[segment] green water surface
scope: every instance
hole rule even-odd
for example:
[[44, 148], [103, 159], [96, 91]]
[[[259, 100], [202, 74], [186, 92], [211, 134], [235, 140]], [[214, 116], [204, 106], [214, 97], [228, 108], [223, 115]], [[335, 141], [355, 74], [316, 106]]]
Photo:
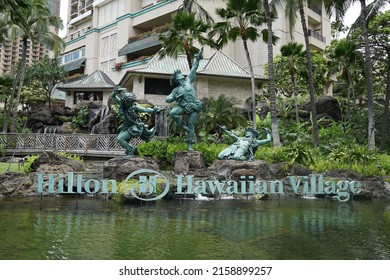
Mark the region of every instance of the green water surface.
[[119, 206], [111, 201], [90, 198], [84, 199], [47, 197], [49, 198], [10, 199], [0, 199], [0, 259], [186, 259], [190, 260], [201, 259], [299, 259], [390, 259], [390, 205], [368, 201], [341, 202], [329, 200], [286, 199], [265, 201], [230, 200], [208, 201], [183, 200], [179, 201], [159, 201], [153, 204]]

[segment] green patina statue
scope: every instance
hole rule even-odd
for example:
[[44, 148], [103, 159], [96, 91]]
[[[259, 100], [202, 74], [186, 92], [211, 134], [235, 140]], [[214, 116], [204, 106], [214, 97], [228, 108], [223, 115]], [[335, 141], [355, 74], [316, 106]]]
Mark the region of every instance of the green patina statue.
[[[195, 142], [195, 125], [197, 118], [197, 116], [202, 107], [202, 102], [199, 100], [197, 98], [193, 83], [195, 79], [197, 69], [199, 65], [199, 61], [203, 58], [202, 57], [203, 48], [195, 56], [195, 60], [188, 76], [184, 77], [180, 70], [175, 70], [171, 78], [171, 85], [175, 86], [175, 87], [169, 96], [166, 97], [166, 102], [168, 103], [177, 102], [177, 105], [172, 108], [170, 112], [170, 116], [172, 117], [176, 124], [187, 132], [187, 137], [188, 149], [192, 151], [192, 146]], [[185, 114], [187, 118], [186, 124], [182, 119]]]
[[153, 113], [161, 111], [162, 109], [158, 107], [153, 108], [145, 108], [137, 105], [135, 101], [136, 101], [136, 94], [127, 92], [125, 88], [120, 88], [117, 85], [111, 95], [111, 96], [119, 105], [119, 116], [123, 122], [118, 128], [118, 134], [117, 138], [118, 142], [126, 151], [126, 155], [130, 157], [135, 155], [136, 148], [129, 144], [129, 141], [134, 138], [138, 137], [145, 141], [149, 141], [153, 137], [155, 133], [155, 128], [149, 129], [147, 125], [141, 121], [138, 114], [141, 113]]
[[239, 137], [226, 129], [224, 126], [220, 126], [220, 129], [235, 140], [236, 142], [230, 146], [219, 153], [218, 158], [219, 159], [247, 160], [253, 160], [255, 151], [258, 146], [263, 145], [271, 141], [271, 133], [269, 129], [263, 129], [266, 134], [266, 139], [260, 140], [256, 139], [260, 136], [260, 133], [256, 130], [251, 127], [247, 127], [245, 130], [245, 137]]

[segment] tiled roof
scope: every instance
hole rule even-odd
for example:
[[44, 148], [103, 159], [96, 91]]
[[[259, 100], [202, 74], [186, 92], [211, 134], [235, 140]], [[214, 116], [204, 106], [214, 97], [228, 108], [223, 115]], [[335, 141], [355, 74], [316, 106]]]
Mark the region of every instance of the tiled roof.
[[61, 90], [74, 89], [97, 89], [95, 88], [104, 89], [111, 89], [115, 87], [115, 83], [103, 72], [99, 70], [97, 70], [85, 78], [69, 83], [62, 83], [58, 84], [57, 89]]
[[[204, 58], [200, 61], [197, 73], [198, 75], [221, 76], [243, 78], [250, 78], [250, 74], [240, 65], [221, 51], [217, 51], [211, 58]], [[185, 76], [189, 73], [189, 68], [186, 56], [184, 55], [179, 55], [177, 59], [170, 57], [165, 57], [160, 59], [157, 53], [148, 64], [143, 68], [133, 69], [129, 69], [128, 73], [143, 73], [164, 74], [171, 75], [175, 69], [180, 69]], [[266, 79], [266, 78], [255, 74], [255, 78], [260, 79]]]

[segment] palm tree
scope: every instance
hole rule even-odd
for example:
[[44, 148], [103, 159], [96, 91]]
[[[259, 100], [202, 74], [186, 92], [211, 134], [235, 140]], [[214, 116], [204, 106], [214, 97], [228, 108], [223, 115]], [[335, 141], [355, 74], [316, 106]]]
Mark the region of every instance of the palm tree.
[[332, 12], [336, 15], [336, 19], [342, 18], [349, 7], [356, 2], [360, 2], [361, 8], [361, 12], [359, 17], [349, 32], [353, 31], [359, 21], [364, 40], [364, 67], [366, 90], [368, 114], [368, 149], [375, 149], [375, 120], [374, 105], [373, 88], [372, 65], [371, 52], [369, 42], [368, 26], [368, 21], [378, 13], [380, 9], [386, 6], [390, 2], [387, 0], [374, 0], [371, 4], [367, 5], [365, 0], [351, 0], [347, 1], [335, 0], [325, 0], [325, 5], [328, 12]]
[[191, 70], [194, 56], [199, 50], [194, 44], [196, 41], [201, 45], [213, 45], [210, 39], [203, 34], [209, 30], [209, 25], [200, 20], [197, 20], [194, 13], [189, 13], [184, 11], [175, 13], [172, 17], [172, 25], [168, 33], [169, 34], [160, 34], [159, 39], [162, 42], [163, 46], [159, 53], [161, 58], [166, 56], [177, 57], [177, 55], [183, 53], [186, 55], [189, 67]]
[[242, 126], [246, 126], [247, 122], [245, 118], [240, 112], [238, 108], [236, 107], [237, 103], [235, 99], [224, 95], [220, 95], [216, 100], [212, 97], [208, 98], [204, 98], [202, 101], [204, 105], [202, 110], [202, 114], [199, 114], [198, 121], [198, 126], [208, 134], [213, 131], [216, 131], [218, 135], [218, 142], [221, 142], [223, 132], [219, 128], [218, 130], [218, 125], [226, 126], [227, 129], [233, 129]]
[[[28, 7], [28, 3], [25, 2], [27, 1], [21, 0], [0, 0], [0, 14], [1, 12], [5, 12], [7, 11], [11, 13], [13, 17], [21, 17], [20, 10], [20, 8], [26, 8]], [[26, 25], [27, 25], [27, 23], [23, 23]]]
[[358, 46], [354, 41], [349, 40], [345, 39], [340, 39], [342, 40], [332, 42], [331, 46], [327, 50], [328, 57], [331, 59], [328, 65], [329, 67], [329, 74], [340, 74], [343, 79], [344, 79], [348, 86], [347, 98], [348, 114], [347, 119], [349, 123], [350, 117], [350, 106], [351, 94], [352, 96], [352, 100], [356, 100], [356, 97], [352, 75], [352, 73], [358, 64], [359, 61], [362, 61], [362, 56]]
[[295, 42], [292, 42], [282, 46], [280, 50], [282, 56], [287, 58], [288, 67], [291, 79], [292, 86], [293, 88], [292, 90], [294, 98], [295, 111], [296, 123], [299, 123], [300, 119], [299, 118], [298, 104], [297, 97], [296, 74], [297, 69], [295, 64], [297, 56], [302, 56], [303, 54], [303, 45]]
[[[284, 0], [286, 7], [286, 16], [288, 17], [290, 25], [290, 30], [292, 30], [295, 25], [296, 19], [296, 11], [298, 10], [300, 17], [304, 38], [306, 50], [305, 51], [307, 62], [307, 75], [309, 95], [310, 97], [311, 113], [313, 132], [314, 147], [319, 147], [319, 139], [317, 117], [316, 109], [315, 105], [316, 97], [313, 74], [313, 68], [310, 48], [309, 45], [309, 34], [305, 14], [304, 9], [304, 5], [310, 2], [318, 2], [314, 0]], [[291, 34], [292, 37], [292, 31]]]
[[277, 113], [276, 101], [275, 84], [274, 63], [273, 58], [273, 43], [274, 45], [272, 24], [274, 16], [272, 16], [276, 13], [275, 8], [275, 3], [280, 1], [274, 1], [262, 0], [266, 19], [267, 23], [267, 38], [268, 60], [269, 88], [268, 86], [269, 91], [270, 103], [271, 119], [272, 135], [274, 146], [277, 147], [281, 145], [280, 141], [279, 132]]
[[227, 0], [226, 8], [217, 8], [216, 13], [223, 21], [215, 23], [213, 30], [209, 34], [210, 38], [218, 35], [216, 42], [221, 47], [225, 45], [230, 41], [235, 41], [239, 38], [242, 38], [243, 45], [247, 60], [251, 77], [252, 99], [252, 114], [253, 128], [256, 129], [256, 101], [255, 82], [255, 78], [251, 60], [248, 48], [248, 40], [254, 42], [260, 37], [257, 27], [258, 27], [265, 22], [265, 18], [261, 13], [258, 8], [259, 3], [258, 0]]
[[[12, 40], [21, 39], [22, 43], [22, 54], [20, 66], [16, 77], [18, 84], [15, 103], [11, 127], [11, 131], [15, 131], [15, 122], [24, 80], [26, 66], [27, 50], [29, 40], [34, 44], [42, 44], [58, 53], [63, 48], [64, 44], [63, 40], [56, 34], [49, 29], [51, 28], [60, 29], [62, 26], [62, 21], [57, 17], [52, 15], [46, 5], [47, 4], [45, 0], [29, 0], [25, 2], [30, 6], [27, 8], [20, 8], [21, 18], [13, 17], [11, 12], [7, 11], [3, 12], [0, 19], [0, 34], [7, 34], [7, 37]], [[24, 25], [23, 22], [27, 22], [27, 26]], [[15, 86], [14, 91], [17, 90]]]

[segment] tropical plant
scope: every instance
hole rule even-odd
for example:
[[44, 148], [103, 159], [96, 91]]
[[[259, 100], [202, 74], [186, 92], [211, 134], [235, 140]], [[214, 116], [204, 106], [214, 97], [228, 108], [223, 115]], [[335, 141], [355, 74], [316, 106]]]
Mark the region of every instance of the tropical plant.
[[314, 144], [314, 148], [319, 146], [318, 124], [317, 121], [317, 116], [315, 104], [316, 98], [314, 80], [313, 76], [314, 76], [311, 54], [309, 43], [309, 33], [307, 25], [304, 5], [310, 2], [316, 2], [313, 0], [297, 0], [299, 1], [291, 0], [284, 0], [286, 8], [286, 15], [289, 20], [291, 37], [293, 33], [292, 31], [296, 21], [296, 14], [298, 10], [298, 14], [299, 12], [304, 37], [305, 45], [306, 49], [305, 49], [307, 68], [307, 73], [308, 89], [310, 98], [311, 112], [311, 116], [313, 129], [312, 130]]
[[380, 149], [384, 150], [387, 145], [388, 135], [389, 108], [390, 96], [390, 22], [390, 11], [386, 11], [378, 14], [371, 20], [368, 26], [369, 34], [369, 41], [372, 49], [374, 62], [376, 73], [375, 78], [377, 79], [376, 84], [382, 85], [384, 86], [383, 90], [379, 90], [376, 92], [385, 92], [384, 103], [384, 107], [382, 117]]
[[267, 24], [267, 36], [268, 64], [269, 81], [268, 84], [268, 91], [270, 103], [271, 118], [272, 136], [273, 141], [275, 148], [281, 145], [279, 134], [279, 130], [277, 113], [276, 102], [275, 79], [273, 53], [273, 43], [274, 45], [273, 34], [272, 23], [276, 13], [275, 3], [280, 1], [274, 1], [262, 0]]
[[237, 104], [235, 99], [224, 95], [220, 95], [216, 100], [212, 97], [202, 99], [203, 104], [203, 108], [201, 113], [199, 115], [197, 125], [198, 129], [196, 130], [201, 130], [205, 131], [207, 135], [213, 132], [217, 133], [218, 137], [217, 141], [221, 143], [223, 133], [218, 127], [218, 125], [224, 126], [228, 129], [232, 129], [236, 128], [240, 126], [246, 126], [247, 121], [241, 113], [239, 109], [235, 105]]
[[11, 76], [7, 76], [0, 76], [0, 102], [3, 102], [4, 104], [4, 111], [7, 107], [7, 103], [12, 93], [12, 89], [13, 81], [14, 80]]
[[62, 22], [58, 17], [51, 14], [51, 12], [47, 6], [47, 0], [28, 0], [24, 2], [29, 6], [27, 7], [21, 6], [19, 10], [21, 17], [15, 17], [11, 10], [0, 13], [0, 31], [1, 37], [5, 37], [11, 40], [21, 39], [22, 45], [22, 54], [20, 66], [16, 78], [18, 85], [17, 89], [14, 87], [15, 104], [10, 104], [10, 109], [14, 108], [11, 127], [11, 131], [15, 131], [15, 124], [17, 111], [20, 101], [21, 94], [25, 76], [25, 72], [27, 61], [27, 55], [28, 41], [30, 41], [34, 44], [42, 44], [58, 53], [64, 45], [63, 40], [56, 34], [50, 30], [52, 27], [57, 30], [62, 27]]
[[88, 107], [86, 106], [82, 106], [75, 116], [73, 117], [72, 122], [72, 127], [75, 128], [79, 128], [79, 129], [84, 127], [87, 121], [88, 111]]
[[359, 50], [359, 47], [353, 40], [342, 39], [338, 41], [333, 41], [326, 51], [328, 58], [330, 59], [328, 64], [329, 70], [329, 75], [339, 74], [346, 84], [348, 88], [347, 93], [347, 108], [348, 106], [347, 120], [349, 123], [350, 119], [351, 109], [350, 110], [351, 98], [355, 103], [356, 97], [354, 86], [354, 83], [352, 75], [360, 70], [360, 64], [363, 60], [362, 54]]
[[296, 122], [299, 123], [299, 115], [298, 106], [297, 95], [298, 95], [296, 83], [296, 74], [297, 70], [296, 68], [295, 61], [298, 57], [302, 57], [303, 53], [303, 45], [295, 42], [292, 42], [282, 46], [281, 47], [280, 51], [282, 56], [287, 58], [288, 65], [288, 69], [291, 79], [292, 88], [292, 92], [294, 97], [295, 113]]
[[360, 2], [361, 8], [360, 16], [352, 26], [350, 32], [353, 32], [359, 23], [362, 31], [364, 46], [364, 68], [368, 114], [368, 149], [375, 149], [375, 123], [374, 100], [372, 65], [371, 51], [369, 41], [368, 23], [380, 10], [382, 8], [389, 4], [389, 0], [375, 0], [367, 6], [366, 0], [351, 0], [347, 1], [335, 0], [325, 0], [325, 6], [329, 14], [330, 13], [334, 13], [337, 19], [342, 19], [344, 16], [348, 8], [355, 2]]
[[67, 73], [65, 69], [61, 66], [59, 62], [58, 57], [50, 58], [46, 56], [41, 60], [35, 63], [31, 66], [28, 66], [26, 70], [26, 84], [29, 84], [33, 82], [38, 82], [43, 90], [46, 98], [48, 102], [49, 109], [51, 109], [51, 94], [56, 84], [64, 78], [66, 77]]
[[252, 99], [252, 118], [253, 126], [256, 130], [256, 97], [255, 78], [252, 63], [249, 52], [248, 45], [248, 41], [255, 42], [260, 36], [258, 29], [265, 21], [264, 15], [260, 12], [258, 0], [226, 0], [226, 8], [217, 8], [215, 13], [223, 20], [214, 24], [213, 29], [208, 35], [213, 38], [217, 35], [216, 42], [219, 47], [226, 45], [230, 41], [235, 41], [239, 38], [242, 39], [243, 45], [247, 60], [251, 77]]
[[194, 13], [189, 13], [184, 11], [175, 13], [172, 17], [172, 25], [168, 33], [160, 33], [159, 38], [163, 45], [163, 48], [159, 51], [160, 59], [166, 56], [170, 56], [175, 58], [180, 54], [185, 53], [189, 67], [191, 69], [195, 54], [200, 50], [194, 46], [195, 42], [201, 45], [213, 45], [213, 42], [205, 35], [209, 28], [209, 25], [200, 20], [196, 19]]

